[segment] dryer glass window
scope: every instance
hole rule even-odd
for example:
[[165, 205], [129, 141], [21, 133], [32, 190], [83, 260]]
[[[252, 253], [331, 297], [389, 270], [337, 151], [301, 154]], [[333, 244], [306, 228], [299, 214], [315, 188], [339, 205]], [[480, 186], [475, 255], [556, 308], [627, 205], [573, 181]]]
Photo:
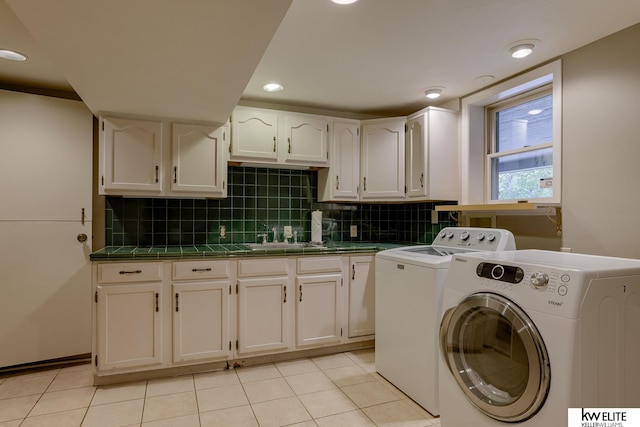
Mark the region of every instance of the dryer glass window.
[[512, 324], [499, 313], [491, 309], [483, 308], [472, 313], [461, 328], [460, 333], [462, 344], [460, 348], [462, 368], [468, 373], [468, 387], [481, 399], [489, 399], [497, 405], [507, 405], [520, 398], [526, 388], [529, 377], [529, 370], [527, 356], [524, 344], [521, 337], [514, 330]]
[[527, 314], [511, 301], [496, 294], [488, 293], [478, 293], [470, 296], [446, 312], [441, 323], [441, 349], [443, 357], [460, 388], [479, 409], [490, 417], [507, 422], [518, 422], [533, 416], [543, 405], [549, 390], [550, 372], [547, 350], [539, 333]]

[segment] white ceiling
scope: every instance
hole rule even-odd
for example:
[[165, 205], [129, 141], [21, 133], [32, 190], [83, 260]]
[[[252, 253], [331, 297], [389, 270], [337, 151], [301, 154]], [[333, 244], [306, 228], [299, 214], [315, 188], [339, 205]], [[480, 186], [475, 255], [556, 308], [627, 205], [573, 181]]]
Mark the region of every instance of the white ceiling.
[[[640, 1], [562, 0], [361, 0], [353, 5], [339, 6], [327, 0], [293, 0], [287, 12], [290, 0], [190, 0], [184, 3], [173, 0], [65, 0], [0, 0], [0, 48], [13, 48], [27, 54], [31, 61], [17, 64], [0, 59], [0, 82], [76, 91], [94, 113], [111, 112], [218, 121], [229, 114], [239, 98], [247, 102], [292, 105], [374, 115], [408, 114], [429, 105], [443, 104], [640, 22]], [[539, 39], [533, 56], [517, 61], [508, 56], [507, 46], [522, 39]], [[422, 95], [429, 86], [444, 86], [444, 97], [430, 102]], [[283, 92], [267, 93], [261, 89], [268, 81], [278, 81], [286, 87]], [[492, 75], [493, 81], [478, 77]]]

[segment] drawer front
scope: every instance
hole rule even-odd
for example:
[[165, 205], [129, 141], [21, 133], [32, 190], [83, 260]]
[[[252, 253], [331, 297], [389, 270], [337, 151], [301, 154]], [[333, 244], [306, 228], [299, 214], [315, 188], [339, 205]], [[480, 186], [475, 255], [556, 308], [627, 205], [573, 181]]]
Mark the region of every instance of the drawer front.
[[285, 275], [289, 272], [288, 262], [287, 258], [270, 258], [266, 259], [238, 260], [238, 277]]
[[189, 279], [205, 279], [226, 278], [230, 277], [230, 261], [178, 261], [173, 263], [173, 279], [178, 280]]
[[139, 282], [162, 281], [162, 262], [146, 262], [144, 263], [111, 263], [98, 265], [98, 283], [114, 283]]
[[325, 272], [330, 272], [341, 271], [342, 267], [342, 262], [340, 257], [315, 257], [301, 257], [297, 259], [297, 273], [301, 274]]

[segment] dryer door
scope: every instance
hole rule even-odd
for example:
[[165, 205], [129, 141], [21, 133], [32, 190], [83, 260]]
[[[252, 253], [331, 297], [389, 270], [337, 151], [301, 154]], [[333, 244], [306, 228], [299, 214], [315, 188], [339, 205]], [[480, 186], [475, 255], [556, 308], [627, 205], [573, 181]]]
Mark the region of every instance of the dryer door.
[[472, 294], [445, 313], [440, 328], [441, 354], [455, 380], [472, 403], [481, 411], [492, 418], [506, 422], [520, 422], [533, 416], [544, 405], [550, 384], [550, 369], [547, 350], [538, 330], [524, 311], [511, 301], [497, 294], [483, 292]]

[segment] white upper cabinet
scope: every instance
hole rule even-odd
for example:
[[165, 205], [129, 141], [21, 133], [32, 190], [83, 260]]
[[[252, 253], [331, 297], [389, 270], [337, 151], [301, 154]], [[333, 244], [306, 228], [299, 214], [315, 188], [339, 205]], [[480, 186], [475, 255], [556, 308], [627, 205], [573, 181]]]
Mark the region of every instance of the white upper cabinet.
[[216, 196], [226, 196], [227, 163], [225, 149], [226, 127], [218, 127], [188, 124], [172, 123], [172, 144], [171, 157], [172, 161], [171, 174], [171, 192], [207, 193]]
[[160, 120], [156, 121], [126, 118], [100, 117], [99, 195], [121, 195], [159, 197], [226, 197], [227, 153], [227, 145], [228, 126], [173, 123]]
[[284, 167], [291, 166], [328, 166], [328, 141], [329, 123], [326, 117], [317, 115], [293, 113], [248, 107], [236, 107], [232, 115], [231, 126], [232, 136], [230, 154], [230, 160], [266, 164], [276, 164]]
[[304, 115], [283, 113], [284, 129], [285, 134], [286, 150], [284, 153], [284, 161], [288, 164], [299, 164], [303, 165], [312, 164], [319, 166], [324, 166], [328, 165], [328, 137], [329, 127], [327, 118], [322, 116]]
[[332, 124], [330, 143], [330, 167], [318, 171], [318, 201], [355, 201], [359, 200], [358, 188], [360, 177], [360, 121], [335, 120]]
[[405, 160], [407, 198], [413, 200], [457, 200], [459, 195], [458, 142], [458, 117], [456, 112], [433, 107], [429, 107], [415, 115], [409, 117], [407, 122], [406, 143], [406, 162]]
[[405, 116], [395, 118], [367, 120], [362, 122], [361, 155], [361, 190], [360, 199], [368, 201], [380, 201], [404, 199], [405, 195]]
[[232, 139], [230, 152], [231, 156], [231, 160], [246, 160], [259, 162], [276, 163], [278, 156], [277, 146], [278, 134], [278, 112], [276, 111], [245, 107], [236, 107], [233, 112], [231, 124]]
[[100, 138], [100, 153], [103, 157], [100, 161], [100, 194], [123, 194], [128, 191], [141, 192], [158, 195], [162, 192], [162, 156], [163, 124], [159, 121], [140, 120], [109, 117], [105, 117], [101, 119]]

